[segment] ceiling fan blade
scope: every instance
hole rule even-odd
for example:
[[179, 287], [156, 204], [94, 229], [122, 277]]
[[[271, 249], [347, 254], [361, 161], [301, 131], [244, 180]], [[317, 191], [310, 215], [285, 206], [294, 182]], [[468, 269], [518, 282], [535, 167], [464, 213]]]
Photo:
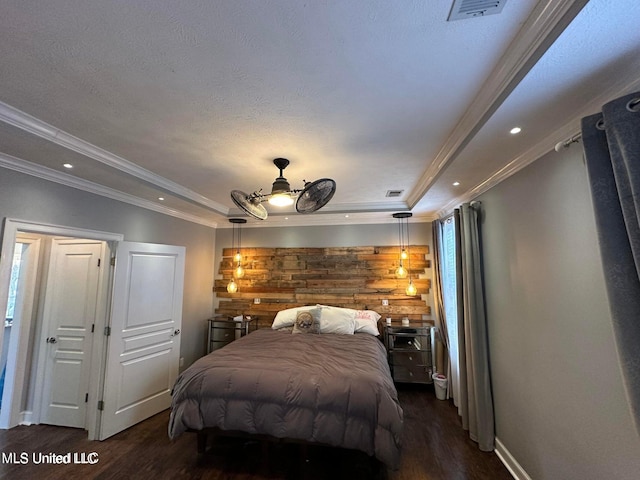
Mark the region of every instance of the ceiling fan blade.
[[305, 214], [312, 213], [318, 210], [327, 204], [333, 196], [336, 190], [336, 183], [334, 180], [327, 178], [322, 178], [306, 185], [296, 201], [296, 209], [298, 213]]
[[260, 220], [265, 220], [268, 215], [266, 208], [253, 198], [252, 198], [247, 194], [239, 190], [231, 190], [231, 197], [234, 203], [243, 211], [253, 217]]

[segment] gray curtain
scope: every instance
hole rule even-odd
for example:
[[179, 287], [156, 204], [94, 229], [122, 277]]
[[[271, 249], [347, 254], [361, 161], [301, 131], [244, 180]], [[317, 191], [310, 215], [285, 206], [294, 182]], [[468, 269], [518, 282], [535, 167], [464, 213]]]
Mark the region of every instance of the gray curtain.
[[604, 105], [601, 112], [582, 119], [582, 137], [594, 209], [607, 292], [619, 359], [628, 400], [637, 430], [640, 434], [640, 92], [617, 99]]
[[462, 205], [456, 216], [459, 220], [459, 254], [460, 263], [458, 276], [461, 293], [459, 297], [458, 324], [460, 379], [459, 397], [456, 403], [462, 418], [463, 428], [468, 429], [471, 439], [478, 442], [480, 450], [490, 451], [494, 449], [495, 436], [493, 402], [490, 376], [488, 342], [483, 275], [479, 218], [480, 202]]
[[[448, 355], [449, 349], [449, 341], [444, 308], [441, 267], [442, 261], [442, 220], [434, 220], [432, 224], [433, 262], [433, 307], [435, 322], [438, 332], [437, 337], [443, 345], [444, 349], [442, 363], [438, 372], [445, 374], [449, 379], [451, 377], [449, 369], [449, 359]], [[451, 381], [448, 384], [448, 396], [450, 396]]]

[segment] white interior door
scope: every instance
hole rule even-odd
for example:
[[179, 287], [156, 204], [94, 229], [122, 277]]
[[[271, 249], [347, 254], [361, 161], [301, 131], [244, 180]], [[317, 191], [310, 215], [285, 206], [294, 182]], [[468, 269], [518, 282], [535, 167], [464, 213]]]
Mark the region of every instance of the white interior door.
[[181, 326], [185, 247], [127, 242], [120, 242], [117, 247], [112, 298], [111, 323], [105, 376], [104, 399], [99, 438], [103, 440], [169, 407], [171, 400], [170, 393], [179, 370], [179, 335]]
[[44, 354], [44, 376], [42, 384], [42, 397], [40, 415], [40, 422], [53, 425], [84, 428], [86, 423], [86, 412], [91, 366], [92, 328], [95, 322], [100, 268], [99, 261], [103, 248], [103, 242], [93, 240], [55, 239], [53, 241], [44, 308], [43, 327], [41, 341], [46, 342], [41, 349]]

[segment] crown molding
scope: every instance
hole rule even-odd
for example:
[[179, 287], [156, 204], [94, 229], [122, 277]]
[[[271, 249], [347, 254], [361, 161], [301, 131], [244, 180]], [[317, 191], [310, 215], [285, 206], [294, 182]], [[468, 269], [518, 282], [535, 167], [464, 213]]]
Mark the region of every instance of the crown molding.
[[479, 184], [449, 202], [437, 212], [437, 218], [446, 217], [455, 208], [464, 203], [469, 202], [540, 158], [554, 150], [556, 144], [571, 138], [580, 133], [580, 123], [582, 118], [600, 110], [604, 104], [616, 98], [633, 92], [640, 88], [640, 78], [622, 78], [588, 102], [584, 104], [575, 113], [572, 120], [561, 128], [555, 131], [553, 135], [542, 140], [495, 172]]
[[[4, 168], [104, 197], [177, 218], [190, 222], [213, 228], [231, 228], [228, 222], [217, 223], [209, 219], [179, 211], [111, 188], [6, 154], [0, 153], [0, 168]], [[246, 224], [245, 228], [316, 226], [378, 224], [396, 222], [388, 212], [346, 212], [318, 213], [311, 215], [302, 215], [292, 212], [290, 216], [286, 214], [273, 214], [264, 222], [258, 220]], [[412, 218], [414, 223], [430, 222], [436, 219], [436, 215], [428, 215], [417, 213]], [[406, 206], [403, 205], [389, 211], [406, 210]], [[345, 218], [345, 214], [350, 214], [350, 218]], [[244, 216], [242, 213], [236, 216]]]
[[138, 197], [115, 190], [93, 182], [70, 175], [8, 155], [0, 153], [0, 167], [5, 168], [42, 179], [87, 192], [139, 207], [184, 220], [190, 222], [213, 228], [217, 228], [217, 223], [205, 218], [172, 209]]
[[92, 159], [151, 184], [163, 190], [213, 211], [218, 214], [226, 216], [229, 211], [227, 207], [185, 187], [139, 166], [125, 159], [59, 129], [5, 103], [0, 102], [0, 121], [8, 124]]
[[444, 171], [471, 140], [551, 45], [589, 0], [547, 0], [538, 3], [494, 69], [480, 89], [477, 95], [436, 156], [421, 176], [416, 186], [407, 198], [408, 205], [412, 208], [417, 204]]

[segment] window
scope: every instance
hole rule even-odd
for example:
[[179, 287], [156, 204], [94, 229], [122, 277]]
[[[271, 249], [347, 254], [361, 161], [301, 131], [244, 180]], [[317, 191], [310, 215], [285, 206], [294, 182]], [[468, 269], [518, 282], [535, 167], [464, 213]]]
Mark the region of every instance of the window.
[[458, 294], [457, 281], [458, 281], [456, 268], [458, 252], [456, 246], [456, 223], [454, 217], [450, 215], [442, 224], [442, 237], [440, 257], [441, 259], [441, 273], [443, 300], [446, 322], [448, 340], [451, 371], [451, 387], [454, 394], [454, 398], [458, 398], [458, 389], [459, 355], [458, 348], [459, 344], [458, 333]]
[[18, 288], [18, 283], [20, 275], [20, 270], [24, 245], [23, 243], [16, 243], [15, 248], [11, 272], [7, 308], [5, 318], [5, 326], [9, 326], [12, 325], [14, 314], [15, 304]]

